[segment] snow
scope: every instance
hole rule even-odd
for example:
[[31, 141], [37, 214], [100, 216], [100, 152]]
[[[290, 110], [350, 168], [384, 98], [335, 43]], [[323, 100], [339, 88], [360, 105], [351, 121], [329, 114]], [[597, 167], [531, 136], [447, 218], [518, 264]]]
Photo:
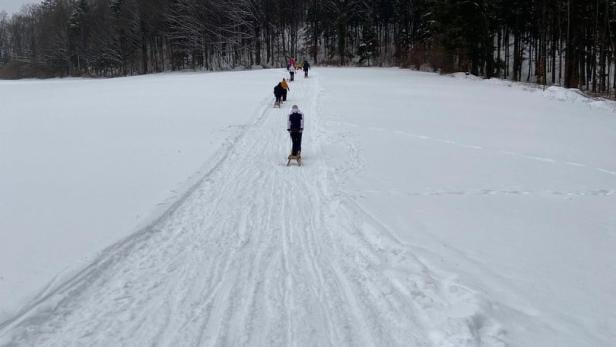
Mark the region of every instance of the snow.
[[62, 79], [50, 80], [0, 81], [0, 320], [12, 314], [59, 273], [72, 270], [90, 262], [92, 256], [115, 241], [130, 234], [166, 209], [192, 181], [208, 169], [208, 165], [242, 128], [251, 122], [255, 109], [270, 101], [268, 92], [284, 74], [280, 71], [268, 71], [198, 74], [186, 73], [104, 80]]
[[491, 346], [508, 345], [609, 346], [616, 338], [616, 213], [616, 119], [612, 102], [585, 98], [574, 91], [554, 87], [544, 90], [500, 81], [453, 77], [396, 69], [321, 68], [292, 84], [288, 106], [296, 102], [306, 115], [302, 168], [285, 166], [289, 147], [284, 109], [273, 109], [271, 91], [282, 70], [204, 74], [173, 74], [109, 80], [69, 80], [0, 82], [0, 166], [0, 310], [0, 345], [378, 345]]
[[[346, 133], [361, 164], [343, 188], [409, 244], [429, 262], [459, 275], [462, 282], [481, 292], [495, 307], [492, 313], [506, 328], [509, 342], [514, 345], [607, 346], [616, 340], [616, 274], [614, 249], [616, 245], [616, 115], [608, 111], [610, 102], [604, 102], [604, 107], [589, 107], [587, 99], [553, 98], [537, 89], [505, 88], [502, 82], [440, 77], [430, 74], [375, 70], [328, 70], [321, 80], [331, 91], [323, 101], [321, 118], [329, 122], [327, 127]], [[371, 82], [353, 84], [353, 93], [343, 92], [351, 87], [352, 79]], [[576, 93], [552, 88], [562, 96]]]

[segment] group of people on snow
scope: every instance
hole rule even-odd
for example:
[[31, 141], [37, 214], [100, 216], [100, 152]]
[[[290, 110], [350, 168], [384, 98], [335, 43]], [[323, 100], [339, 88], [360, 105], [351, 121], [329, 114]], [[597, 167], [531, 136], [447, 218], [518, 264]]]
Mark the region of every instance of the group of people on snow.
[[274, 106], [280, 108], [282, 104], [282, 102], [286, 102], [287, 100], [287, 95], [289, 90], [290, 92], [290, 88], [285, 78], [283, 78], [282, 81], [277, 84], [274, 88], [275, 103]]
[[294, 81], [294, 78], [296, 71], [301, 70], [299, 71], [303, 70], [305, 78], [309, 77], [308, 76], [308, 72], [310, 68], [310, 65], [307, 60], [304, 60], [303, 63], [297, 63], [296, 59], [293, 57], [291, 57], [287, 65], [287, 70], [289, 71], [290, 77], [290, 81]]
[[[289, 156], [289, 160], [294, 159], [298, 159], [298, 164], [300, 159], [302, 137], [304, 122], [304, 116], [297, 105], [293, 105], [289, 115], [288, 114], [287, 130], [290, 134], [292, 145], [292, 151]], [[276, 97], [276, 106], [281, 107], [282, 100], [286, 101], [287, 97], [287, 90], [290, 90], [285, 79], [284, 79], [274, 88], [274, 93]]]
[[300, 64], [297, 63], [294, 57], [291, 57], [288, 63], [287, 68], [290, 76], [288, 81], [284, 77], [274, 88], [275, 103], [274, 106], [277, 107], [281, 107], [282, 103], [287, 100], [287, 95], [290, 90], [288, 82], [294, 81], [295, 73], [298, 70], [303, 70], [305, 74], [304, 76], [308, 78], [308, 72], [310, 68], [310, 65], [306, 59]]
[[[289, 156], [289, 162], [293, 158], [298, 160], [300, 164], [301, 152], [301, 146], [304, 123], [304, 116], [297, 105], [293, 105], [288, 116], [287, 129], [290, 135], [292, 143], [292, 150]], [[310, 68], [310, 65], [306, 59], [300, 64], [298, 64], [294, 57], [291, 57], [288, 63], [287, 68], [289, 75], [289, 82], [284, 77], [274, 88], [275, 103], [274, 106], [280, 108], [283, 102], [287, 102], [287, 95], [290, 90], [289, 83], [293, 81], [297, 70], [304, 70], [304, 76], [308, 78], [308, 72]]]

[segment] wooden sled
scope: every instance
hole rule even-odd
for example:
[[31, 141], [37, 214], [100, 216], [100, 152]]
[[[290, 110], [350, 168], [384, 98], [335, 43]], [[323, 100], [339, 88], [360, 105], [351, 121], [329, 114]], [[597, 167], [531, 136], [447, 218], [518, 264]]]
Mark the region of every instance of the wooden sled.
[[296, 155], [298, 156], [289, 155], [288, 157], [288, 161], [287, 166], [290, 166], [293, 160], [295, 160], [298, 166], [302, 166], [302, 159], [300, 154]]

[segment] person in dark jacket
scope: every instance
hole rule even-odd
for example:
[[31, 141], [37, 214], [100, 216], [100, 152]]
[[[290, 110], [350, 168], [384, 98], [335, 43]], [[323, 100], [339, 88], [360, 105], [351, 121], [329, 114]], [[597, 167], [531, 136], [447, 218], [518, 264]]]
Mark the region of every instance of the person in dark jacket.
[[282, 83], [278, 83], [274, 88], [274, 92], [275, 100], [276, 100], [274, 106], [280, 107], [282, 102], [282, 98], [284, 93], [284, 89], [281, 84]]
[[303, 68], [305, 75], [305, 77], [308, 77], [308, 72], [310, 68], [310, 65], [307, 60], [304, 60], [303, 64]]
[[282, 101], [285, 102], [287, 101], [287, 94], [289, 90], [290, 92], [290, 88], [285, 78], [284, 77], [280, 83], [280, 85], [283, 89], [282, 97]]
[[297, 105], [293, 105], [290, 113], [288, 119], [287, 131], [289, 131], [292, 142], [292, 149], [291, 156], [295, 157], [299, 157], [301, 153], [301, 148], [302, 136], [304, 125], [304, 115], [299, 109]]

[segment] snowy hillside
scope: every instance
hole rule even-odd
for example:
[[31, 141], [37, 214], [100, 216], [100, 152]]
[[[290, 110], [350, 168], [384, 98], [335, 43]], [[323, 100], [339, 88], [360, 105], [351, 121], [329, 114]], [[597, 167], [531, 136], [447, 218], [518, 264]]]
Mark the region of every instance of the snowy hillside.
[[306, 115], [303, 155], [305, 167], [285, 167], [290, 143], [286, 131], [286, 109], [273, 109], [271, 91], [283, 70], [205, 74], [174, 74], [107, 80], [0, 81], [0, 345], [71, 346], [96, 345], [397, 346], [610, 346], [616, 339], [616, 160], [616, 116], [607, 102], [589, 102], [561, 89], [534, 90], [501, 83], [393, 69], [348, 69], [316, 69], [311, 78], [293, 82], [287, 107], [296, 102]]

